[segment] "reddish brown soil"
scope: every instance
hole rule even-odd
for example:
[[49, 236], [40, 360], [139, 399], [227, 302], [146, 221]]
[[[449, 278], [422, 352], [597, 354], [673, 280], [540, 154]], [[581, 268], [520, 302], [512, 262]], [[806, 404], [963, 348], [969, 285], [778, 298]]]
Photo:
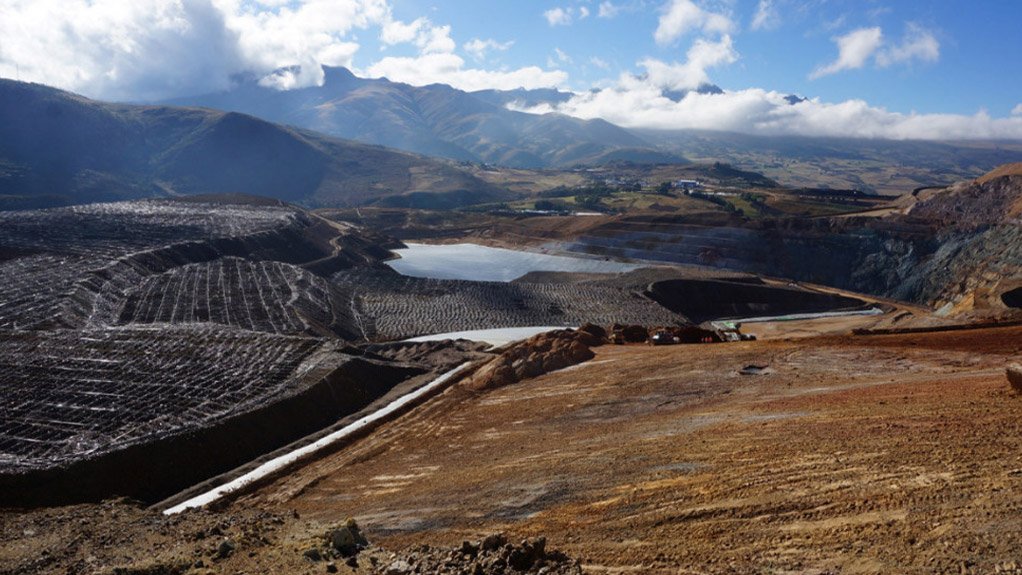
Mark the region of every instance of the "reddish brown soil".
[[[1022, 327], [957, 332], [863, 337], [842, 336], [693, 346], [604, 346], [585, 364], [482, 393], [455, 387], [352, 447], [323, 458], [216, 512], [189, 513], [169, 524], [144, 514], [120, 524], [114, 533], [136, 532], [135, 540], [77, 526], [84, 508], [0, 515], [0, 573], [46, 551], [61, 557], [49, 572], [94, 572], [64, 568], [74, 559], [110, 566], [158, 538], [162, 553], [185, 552], [199, 544], [173, 535], [204, 521], [237, 521], [268, 511], [284, 521], [268, 539], [211, 566], [216, 572], [324, 571], [296, 557], [310, 538], [349, 515], [358, 518], [370, 539], [393, 549], [423, 543], [451, 545], [494, 531], [508, 531], [513, 541], [542, 534], [594, 573], [952, 573], [1022, 572], [1022, 399], [1008, 387], [1003, 368], [1022, 352]], [[763, 375], [739, 375], [743, 366], [764, 366]], [[60, 554], [73, 541], [77, 554]], [[63, 512], [74, 521], [57, 522]]]

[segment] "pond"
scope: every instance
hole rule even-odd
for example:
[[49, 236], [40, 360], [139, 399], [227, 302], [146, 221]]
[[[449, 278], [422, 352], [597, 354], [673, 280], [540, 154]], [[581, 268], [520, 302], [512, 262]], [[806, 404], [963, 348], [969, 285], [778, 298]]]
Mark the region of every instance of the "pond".
[[398, 272], [407, 276], [437, 279], [446, 279], [508, 282], [534, 271], [593, 273], [621, 273], [631, 271], [643, 266], [608, 260], [570, 257], [490, 247], [474, 244], [455, 244], [439, 245], [407, 243], [408, 249], [394, 250], [402, 257], [385, 263]]

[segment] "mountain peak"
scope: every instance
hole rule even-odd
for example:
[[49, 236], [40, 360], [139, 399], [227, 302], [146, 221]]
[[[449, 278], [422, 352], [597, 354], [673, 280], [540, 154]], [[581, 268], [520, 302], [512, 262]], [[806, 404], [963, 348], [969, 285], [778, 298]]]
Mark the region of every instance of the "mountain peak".
[[351, 84], [359, 79], [346, 67], [342, 67], [322, 66], [324, 74], [324, 86], [343, 85]]
[[[393, 82], [384, 78], [368, 79], [358, 77], [344, 67], [324, 67], [325, 83], [289, 92], [249, 83], [221, 93], [174, 100], [173, 104], [205, 107], [246, 113], [274, 122], [312, 130], [339, 137], [433, 156], [526, 168], [569, 166], [599, 163], [611, 153], [640, 161], [656, 151], [644, 140], [621, 127], [605, 122], [584, 121], [560, 114], [537, 115], [507, 109], [512, 100], [526, 106], [563, 103], [573, 95], [553, 89], [466, 92], [446, 84], [419, 86]], [[658, 153], [661, 161], [684, 160], [676, 156]]]

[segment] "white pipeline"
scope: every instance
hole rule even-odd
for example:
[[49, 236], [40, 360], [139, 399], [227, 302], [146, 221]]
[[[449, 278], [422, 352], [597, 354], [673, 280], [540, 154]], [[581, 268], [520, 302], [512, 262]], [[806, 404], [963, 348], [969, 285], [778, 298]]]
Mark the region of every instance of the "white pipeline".
[[252, 482], [263, 478], [321, 449], [347, 437], [382, 419], [431, 392], [441, 386], [471, 362], [467, 362], [443, 374], [436, 379], [416, 390], [400, 397], [384, 407], [312, 443], [266, 462], [249, 472], [212, 490], [187, 500], [162, 512], [167, 515], [175, 514], [190, 508], [204, 506], [224, 496], [240, 489]]

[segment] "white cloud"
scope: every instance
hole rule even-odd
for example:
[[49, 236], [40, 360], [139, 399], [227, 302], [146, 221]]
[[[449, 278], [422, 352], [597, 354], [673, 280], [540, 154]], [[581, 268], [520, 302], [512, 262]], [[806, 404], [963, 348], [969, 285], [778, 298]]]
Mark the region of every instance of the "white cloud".
[[[607, 70], [610, 68], [610, 64], [606, 61], [596, 56], [592, 56], [589, 61], [593, 65], [600, 69]], [[1022, 108], [1022, 105], [1019, 106]]]
[[478, 38], [474, 38], [463, 45], [464, 50], [471, 55], [475, 60], [480, 61], [484, 60], [488, 51], [507, 51], [516, 43], [512, 40], [505, 42], [499, 42], [493, 39], [482, 40]]
[[906, 32], [900, 43], [893, 45], [886, 44], [880, 27], [861, 28], [834, 39], [839, 49], [839, 56], [834, 62], [816, 69], [809, 75], [812, 80], [844, 70], [863, 68], [872, 57], [877, 67], [887, 67], [898, 64], [908, 64], [914, 61], [935, 62], [940, 58], [940, 45], [933, 33], [916, 24], [909, 23], [906, 28]]
[[[224, 89], [230, 85], [232, 75], [248, 71], [263, 77], [263, 84], [285, 89], [322, 82], [321, 64], [350, 66], [360, 45], [351, 37], [357, 31], [391, 23], [388, 0], [308, 0], [287, 3], [271, 0], [254, 3], [237, 0], [3, 0], [0, 4], [0, 75], [48, 84], [105, 99], [126, 100], [151, 100]], [[388, 37], [398, 39], [409, 30], [391, 26]]]
[[871, 106], [861, 100], [828, 103], [813, 99], [792, 105], [785, 98], [787, 94], [759, 89], [749, 89], [718, 94], [702, 94], [691, 92], [676, 102], [662, 95], [661, 86], [631, 76], [623, 78], [616, 87], [576, 95], [566, 103], [553, 107], [548, 105], [524, 111], [544, 113], [554, 111], [582, 118], [601, 118], [625, 127], [663, 129], [696, 129], [730, 131], [766, 135], [790, 135], [933, 140], [994, 138], [1022, 139], [1022, 115], [998, 119], [981, 112], [971, 116], [947, 114], [902, 114]]
[[428, 19], [421, 17], [407, 24], [396, 20], [393, 20], [384, 24], [381, 29], [380, 39], [384, 43], [390, 45], [402, 43], [406, 43], [414, 41], [424, 26], [428, 24]]
[[659, 89], [680, 90], [691, 90], [709, 82], [708, 69], [725, 64], [734, 63], [739, 57], [733, 46], [731, 37], [726, 35], [716, 42], [701, 39], [696, 41], [688, 51], [685, 63], [667, 63], [653, 59], [646, 59], [638, 63], [646, 70], [644, 82]]
[[370, 66], [363, 72], [370, 77], [386, 77], [391, 80], [420, 86], [435, 83], [445, 83], [462, 90], [471, 91], [485, 89], [498, 89], [507, 90], [519, 88], [533, 89], [562, 86], [569, 78], [565, 72], [554, 70], [550, 71], [534, 66], [505, 71], [493, 71], [481, 69], [466, 68], [464, 59], [452, 53], [431, 53], [413, 57], [386, 57]]
[[670, 0], [663, 8], [654, 37], [655, 41], [659, 44], [664, 45], [670, 44], [690, 31], [698, 30], [704, 33], [711, 33], [728, 34], [733, 28], [733, 23], [728, 16], [718, 13], [706, 11], [697, 5], [691, 0]]
[[[568, 75], [533, 66], [501, 71], [474, 69], [453, 53], [457, 47], [450, 26], [436, 25], [424, 17], [408, 22], [394, 20], [388, 0], [0, 0], [0, 76], [44, 83], [99, 98], [117, 100], [154, 100], [227, 89], [236, 73], [255, 73], [262, 85], [284, 90], [323, 83], [322, 65], [356, 68], [354, 59], [360, 48], [356, 33], [367, 30], [378, 31], [381, 45], [412, 44], [418, 53], [415, 57], [389, 58], [363, 66], [374, 73], [413, 83], [443, 82], [470, 89], [562, 86]], [[507, 50], [512, 43], [477, 39], [465, 46], [467, 54], [480, 57], [487, 51]]]
[[[263, 83], [281, 88], [290, 88], [320, 84], [323, 77], [321, 66], [324, 55], [329, 56], [333, 64], [350, 66], [358, 44], [349, 37], [353, 31], [374, 26], [386, 27], [392, 20], [387, 0], [308, 0], [276, 6], [257, 6], [237, 0], [181, 0], [187, 2], [211, 2], [220, 9], [224, 16], [227, 28], [236, 34], [246, 70], [266, 74], [283, 67], [298, 66], [298, 71], [291, 80], [281, 83], [278, 74], [268, 76]], [[215, 52], [208, 50], [204, 58], [215, 58]], [[143, 0], [148, 3], [160, 0]]]
[[759, 0], [756, 12], [753, 18], [750, 26], [752, 30], [771, 29], [776, 28], [780, 23], [780, 16], [776, 6], [773, 0]]
[[572, 58], [565, 52], [559, 48], [555, 47], [554, 50], [557, 60], [563, 63], [569, 64], [573, 62]]
[[389, 13], [387, 18], [381, 26], [380, 39], [386, 45], [391, 45], [405, 43], [412, 43], [419, 49], [420, 53], [441, 53], [454, 52], [456, 44], [450, 36], [451, 26], [436, 26], [427, 18], [421, 17], [408, 24], [389, 19]]
[[572, 19], [570, 11], [561, 7], [557, 7], [548, 10], [543, 13], [544, 18], [545, 18], [550, 26], [567, 25], [571, 23]]
[[582, 6], [578, 8], [579, 18], [580, 19], [587, 19], [590, 14], [590, 9], [584, 6]]
[[598, 11], [598, 16], [601, 18], [613, 18], [620, 12], [621, 8], [609, 1], [604, 1], [599, 4]]
[[456, 43], [450, 38], [451, 27], [447, 25], [443, 26], [430, 27], [422, 33], [419, 34], [415, 42], [421, 53], [427, 54], [444, 53], [449, 53], [454, 51], [456, 47]]
[[815, 79], [844, 70], [862, 68], [881, 46], [883, 42], [882, 30], [878, 27], [872, 27], [858, 29], [839, 37], [834, 38], [839, 50], [838, 58], [834, 62], [818, 68], [811, 73], [810, 78]]
[[246, 57], [240, 48], [237, 33], [226, 25], [224, 14], [208, 1], [188, 0], [172, 3], [151, 0], [126, 3], [53, 0], [6, 0], [0, 3], [0, 75], [53, 85], [94, 95], [120, 99], [160, 97], [191, 90], [212, 90], [226, 87], [229, 76], [244, 64]]
[[907, 27], [906, 35], [900, 44], [886, 48], [878, 53], [876, 59], [878, 66], [885, 67], [901, 63], [909, 63], [914, 60], [926, 62], [935, 62], [939, 60], [940, 54], [940, 45], [933, 33], [916, 24], [910, 23]]
[[1020, 103], [1014, 107], [1011, 112], [1012, 117], [1013, 116], [1022, 116], [1022, 103]]

